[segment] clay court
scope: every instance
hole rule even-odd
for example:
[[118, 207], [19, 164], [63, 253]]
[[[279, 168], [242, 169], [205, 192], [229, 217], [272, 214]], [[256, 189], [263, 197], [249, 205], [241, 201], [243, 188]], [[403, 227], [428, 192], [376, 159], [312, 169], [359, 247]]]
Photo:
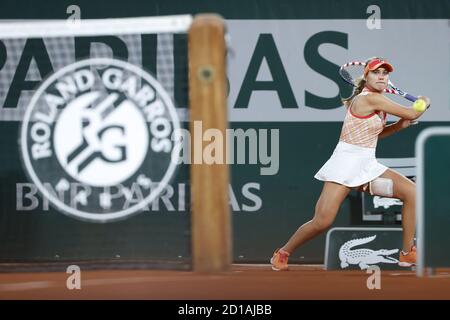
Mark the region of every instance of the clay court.
[[431, 300], [450, 299], [450, 269], [438, 269], [432, 277], [418, 278], [413, 270], [397, 271], [381, 271], [381, 290], [369, 290], [366, 285], [369, 275], [364, 271], [355, 270], [349, 271], [324, 271], [320, 265], [293, 265], [288, 272], [272, 272], [269, 265], [245, 265], [234, 265], [230, 272], [214, 274], [200, 274], [187, 271], [123, 270], [103, 270], [81, 271], [81, 290], [67, 290], [66, 281], [70, 275], [64, 272], [12, 273], [0, 273], [0, 299], [98, 299], [201, 300], [260, 300], [353, 299], [374, 300], [372, 299], [389, 300], [418, 299]]

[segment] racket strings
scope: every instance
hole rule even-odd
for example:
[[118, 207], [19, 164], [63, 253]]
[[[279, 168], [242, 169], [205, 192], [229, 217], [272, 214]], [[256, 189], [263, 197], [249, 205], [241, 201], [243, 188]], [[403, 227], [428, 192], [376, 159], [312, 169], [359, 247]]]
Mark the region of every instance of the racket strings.
[[[359, 85], [364, 73], [365, 67], [365, 63], [358, 61], [353, 61], [345, 64], [340, 67], [339, 72], [340, 75], [343, 80], [348, 83], [355, 87]], [[397, 95], [402, 96], [408, 100], [413, 102], [417, 100], [417, 98], [408, 93], [403, 91], [397, 87], [389, 80], [387, 86], [384, 90], [384, 92]]]
[[339, 70], [340, 73], [343, 79], [354, 86], [357, 86], [359, 82], [363, 75], [364, 70], [364, 66], [362, 65], [347, 65], [349, 66], [345, 66]]

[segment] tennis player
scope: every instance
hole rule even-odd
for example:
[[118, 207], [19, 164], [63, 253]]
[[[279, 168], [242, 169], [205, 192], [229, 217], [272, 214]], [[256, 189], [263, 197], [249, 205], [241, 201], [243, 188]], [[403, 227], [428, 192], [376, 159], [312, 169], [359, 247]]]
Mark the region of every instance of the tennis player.
[[[416, 264], [416, 249], [414, 245], [415, 223], [415, 183], [397, 172], [379, 163], [375, 158], [375, 154], [378, 138], [384, 138], [410, 126], [412, 121], [420, 117], [423, 113], [396, 103], [384, 96], [382, 92], [388, 85], [389, 74], [393, 71], [392, 64], [379, 57], [367, 59], [363, 75], [351, 96], [342, 100], [347, 109], [339, 141], [331, 157], [316, 174], [315, 178], [324, 182], [323, 189], [315, 207], [314, 217], [298, 228], [285, 245], [275, 251], [271, 260], [272, 270], [279, 271], [288, 269], [288, 257], [302, 244], [323, 232], [330, 227], [334, 220], [341, 204], [352, 189], [384, 197], [397, 198], [403, 201], [402, 213], [403, 241], [403, 249], [400, 253], [399, 266], [409, 267]], [[386, 119], [387, 113], [401, 118], [396, 122], [386, 126]], [[425, 101], [429, 105], [431, 100], [427, 97], [421, 96]]]

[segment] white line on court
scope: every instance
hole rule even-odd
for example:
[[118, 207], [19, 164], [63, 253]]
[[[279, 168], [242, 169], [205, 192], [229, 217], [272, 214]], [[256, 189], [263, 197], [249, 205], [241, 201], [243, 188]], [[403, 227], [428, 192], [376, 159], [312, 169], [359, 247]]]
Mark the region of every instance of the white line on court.
[[13, 283], [4, 284], [0, 284], [0, 292], [15, 291], [22, 291], [39, 289], [48, 288], [52, 286], [52, 282], [48, 281], [33, 281], [29, 282]]
[[[179, 282], [184, 280], [188, 281], [192, 281], [193, 279], [189, 277], [183, 278], [184, 277], [160, 276], [150, 276], [152, 277], [122, 278], [107, 278], [95, 279], [81, 280], [81, 287], [89, 287], [109, 285], [125, 284], [144, 283], [169, 282]], [[35, 290], [54, 287], [61, 287], [61, 282], [51, 281], [31, 281], [29, 282], [24, 282], [0, 284], [0, 292], [23, 291], [31, 290]], [[215, 275], [216, 276], [210, 275], [212, 276], [202, 277], [201, 280], [219, 279], [222, 277]]]

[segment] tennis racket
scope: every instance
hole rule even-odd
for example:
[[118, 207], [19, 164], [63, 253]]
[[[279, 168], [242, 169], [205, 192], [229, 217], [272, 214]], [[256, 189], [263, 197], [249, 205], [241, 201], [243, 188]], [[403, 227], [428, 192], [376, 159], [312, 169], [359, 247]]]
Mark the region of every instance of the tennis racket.
[[[351, 85], [356, 87], [357, 85], [356, 80], [364, 74], [364, 70], [366, 65], [364, 62], [354, 61], [345, 64], [340, 67], [339, 73], [343, 80]], [[418, 98], [396, 87], [389, 79], [387, 87], [384, 92], [401, 96], [414, 103]]]
[[[340, 67], [339, 73], [343, 80], [355, 87], [357, 86], [357, 79], [361, 77], [364, 72], [366, 64], [363, 62], [357, 61], [353, 61], [345, 64]], [[415, 102], [419, 98], [401, 90], [397, 87], [388, 79], [388, 85], [383, 91], [387, 93], [401, 96], [410, 101]], [[416, 125], [419, 121], [415, 120], [410, 123]]]

